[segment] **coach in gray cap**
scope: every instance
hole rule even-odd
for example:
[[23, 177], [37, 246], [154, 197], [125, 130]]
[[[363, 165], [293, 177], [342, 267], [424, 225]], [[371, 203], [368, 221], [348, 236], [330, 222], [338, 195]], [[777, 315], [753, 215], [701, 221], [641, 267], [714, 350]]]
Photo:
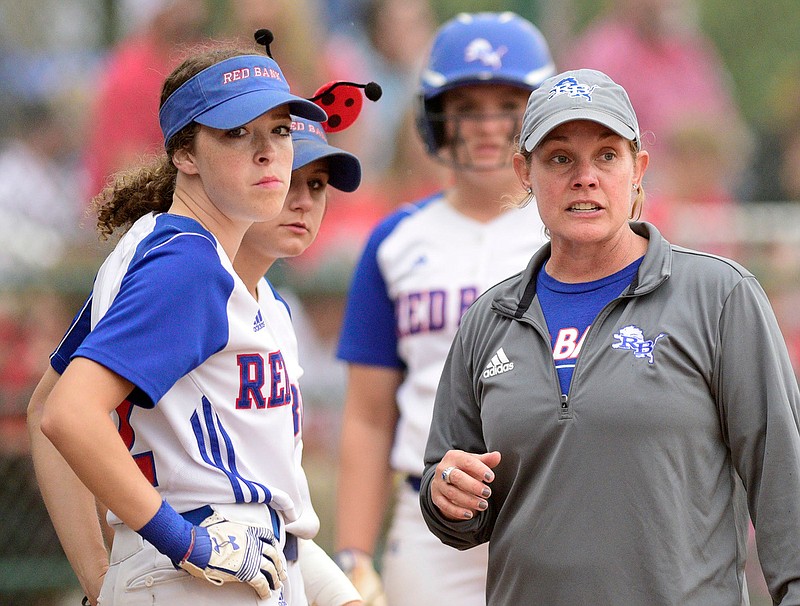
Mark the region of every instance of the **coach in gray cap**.
[[599, 71], [585, 69], [566, 73], [553, 77], [549, 82], [551, 86], [530, 97], [524, 116], [522, 135], [524, 149], [529, 152], [533, 150], [549, 132], [561, 124], [574, 120], [591, 120], [608, 127], [622, 137], [634, 141], [639, 145], [639, 133], [636, 115], [626, 92], [621, 86], [617, 85], [607, 76]]
[[[800, 393], [784, 340], [764, 291], [752, 273], [733, 261], [669, 244], [652, 224], [637, 221], [644, 198], [641, 184], [651, 156], [642, 149], [636, 116], [625, 90], [599, 71], [577, 70], [551, 77], [530, 95], [513, 166], [528, 195], [521, 203], [535, 202], [550, 237], [523, 272], [488, 290], [464, 315], [439, 382], [419, 498], [427, 525], [445, 543], [462, 550], [491, 540], [486, 603], [496, 606], [527, 604], [630, 604], [699, 606], [747, 604], [744, 570], [749, 515], [754, 522], [761, 563], [774, 603], [800, 605]], [[494, 372], [493, 358], [504, 360]]]

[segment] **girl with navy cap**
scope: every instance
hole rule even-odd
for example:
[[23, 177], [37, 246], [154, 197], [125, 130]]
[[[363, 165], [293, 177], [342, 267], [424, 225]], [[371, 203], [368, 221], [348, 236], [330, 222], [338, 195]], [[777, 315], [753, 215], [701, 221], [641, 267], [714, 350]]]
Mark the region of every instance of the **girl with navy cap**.
[[299, 402], [292, 386], [291, 367], [283, 357], [277, 337], [231, 262], [252, 223], [272, 219], [280, 212], [290, 185], [293, 155], [290, 114], [323, 121], [326, 113], [310, 101], [292, 95], [277, 63], [265, 55], [219, 48], [187, 59], [165, 80], [159, 117], [167, 151], [161, 163], [121, 177], [99, 196], [98, 226], [102, 234], [130, 225], [97, 274], [91, 302], [91, 326], [45, 403], [40, 426], [88, 489], [107, 507], [115, 534], [110, 566], [99, 599], [106, 604], [293, 604], [293, 588], [286, 575], [287, 525], [301, 517], [304, 477], [295, 462]]
[[[297, 383], [303, 372], [298, 359], [298, 345], [288, 305], [263, 276], [277, 259], [298, 256], [314, 242], [326, 210], [328, 185], [347, 193], [353, 191], [360, 185], [361, 167], [357, 157], [327, 143], [326, 129], [320, 123], [293, 116], [292, 131], [294, 158], [291, 184], [281, 212], [269, 221], [256, 223], [246, 232], [234, 261], [234, 268], [261, 308], [264, 322], [274, 330], [297, 393], [298, 418], [302, 417], [301, 393]], [[108, 555], [104, 547], [94, 505], [94, 497], [84, 488], [73, 485], [62, 467], [63, 459], [43, 442], [38, 420], [47, 394], [69, 363], [70, 356], [90, 330], [91, 298], [82, 310], [50, 359], [50, 365], [32, 398], [28, 417], [31, 430], [32, 452], [42, 493], [65, 550], [87, 595], [86, 602], [94, 605], [108, 565]], [[361, 603], [359, 594], [337, 566], [313, 540], [319, 529], [319, 520], [311, 503], [307, 483], [303, 474], [300, 479], [304, 510], [297, 520], [288, 524], [286, 530], [292, 553], [287, 553], [287, 575], [290, 583], [295, 583], [292, 604], [304, 606], [307, 601], [318, 606], [355, 606]], [[299, 466], [302, 460], [301, 422], [296, 428], [295, 463]], [[159, 587], [140, 589], [150, 595], [157, 594]]]
[[[297, 395], [296, 403], [298, 423], [296, 427], [298, 444], [295, 459], [301, 479], [306, 480], [300, 466], [302, 422], [302, 391], [297, 383], [304, 372], [299, 362], [302, 358], [288, 305], [264, 275], [278, 259], [294, 257], [303, 253], [313, 242], [320, 229], [326, 210], [328, 186], [346, 192], [354, 192], [360, 183], [361, 171], [359, 160], [351, 154], [328, 144], [325, 130], [319, 122], [295, 118], [292, 123], [295, 156], [290, 189], [283, 207], [278, 216], [268, 221], [254, 224], [246, 233], [234, 262], [234, 267], [262, 309], [264, 321], [275, 331]], [[308, 602], [317, 606], [354, 606], [361, 603], [359, 594], [337, 566], [312, 540], [319, 530], [320, 522], [311, 504], [307, 483], [303, 487], [303, 512], [298, 519], [287, 525], [287, 532], [299, 538], [297, 558], [289, 558], [287, 571], [290, 583], [295, 575], [301, 576]]]

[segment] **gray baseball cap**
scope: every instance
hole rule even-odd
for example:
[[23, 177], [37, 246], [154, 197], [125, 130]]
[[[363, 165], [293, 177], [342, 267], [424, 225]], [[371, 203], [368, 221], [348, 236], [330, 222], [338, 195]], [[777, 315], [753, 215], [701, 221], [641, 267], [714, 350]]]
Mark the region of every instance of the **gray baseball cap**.
[[524, 115], [520, 139], [522, 147], [530, 153], [544, 138], [548, 133], [561, 124], [576, 120], [587, 120], [596, 122], [605, 126], [626, 139], [634, 141], [640, 147], [640, 134], [636, 116], [626, 91], [602, 72], [590, 69], [581, 69], [561, 73], [546, 80], [536, 89], [530, 95]]

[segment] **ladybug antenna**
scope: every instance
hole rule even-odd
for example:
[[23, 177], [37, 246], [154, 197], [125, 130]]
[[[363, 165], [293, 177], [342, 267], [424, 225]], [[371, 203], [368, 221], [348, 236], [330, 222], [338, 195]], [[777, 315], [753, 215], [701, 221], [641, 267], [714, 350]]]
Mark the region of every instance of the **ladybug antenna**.
[[308, 99], [313, 102], [317, 101], [326, 95], [331, 93], [337, 86], [350, 86], [364, 89], [364, 93], [367, 98], [372, 101], [378, 101], [382, 95], [382, 88], [375, 82], [371, 82], [363, 84], [345, 81], [335, 81], [320, 91], [317, 92], [314, 97]]
[[365, 95], [369, 100], [373, 101], [377, 101], [381, 98], [382, 94], [382, 88], [375, 82], [368, 82], [364, 87], [364, 91]]
[[377, 101], [382, 95], [382, 89], [376, 82], [370, 82], [366, 84], [343, 81], [331, 81], [319, 88], [309, 100], [315, 103], [326, 111], [328, 118], [322, 125], [325, 132], [332, 133], [346, 129], [355, 121], [360, 113], [363, 103], [362, 92], [358, 89], [363, 89], [363, 96], [372, 101]]
[[255, 32], [254, 37], [257, 44], [265, 46], [266, 54], [271, 58], [273, 58], [270, 48], [270, 44], [274, 41], [274, 35], [270, 30], [265, 28], [261, 28]]

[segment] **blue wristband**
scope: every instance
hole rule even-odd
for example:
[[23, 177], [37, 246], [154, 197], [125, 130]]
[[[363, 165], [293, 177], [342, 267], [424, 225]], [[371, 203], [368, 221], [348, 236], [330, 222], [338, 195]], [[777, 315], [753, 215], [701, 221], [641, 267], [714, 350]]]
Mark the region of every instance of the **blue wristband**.
[[210, 560], [212, 547], [210, 537], [207, 529], [199, 526], [194, 526], [195, 534], [195, 538], [194, 547], [186, 560], [202, 569], [207, 567]]
[[170, 558], [176, 566], [187, 560], [200, 568], [205, 568], [210, 558], [211, 549], [209, 536], [206, 529], [196, 526], [187, 521], [163, 499], [161, 506], [154, 516], [137, 532], [160, 552]]

